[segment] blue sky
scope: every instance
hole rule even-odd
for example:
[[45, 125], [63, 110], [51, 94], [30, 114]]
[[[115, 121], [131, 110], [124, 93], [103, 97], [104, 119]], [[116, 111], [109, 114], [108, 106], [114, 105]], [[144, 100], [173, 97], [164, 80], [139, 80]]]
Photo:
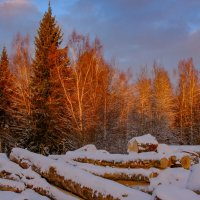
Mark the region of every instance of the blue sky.
[[[185, 58], [193, 57], [195, 65], [200, 69], [200, 39], [200, 0], [106, 0], [51, 0], [52, 10], [65, 35], [64, 42], [66, 42], [69, 35], [74, 29], [78, 32], [85, 34], [90, 34], [91, 38], [98, 36], [103, 43], [105, 57], [109, 60], [116, 59], [116, 62], [121, 69], [125, 69], [129, 67], [137, 73], [140, 67], [145, 65], [152, 66], [154, 60], [163, 65], [170, 70], [176, 67], [180, 59]], [[48, 5], [48, 0], [0, 0], [0, 49], [5, 45], [9, 47], [14, 36], [18, 32], [24, 34], [28, 33], [33, 39], [40, 21]]]

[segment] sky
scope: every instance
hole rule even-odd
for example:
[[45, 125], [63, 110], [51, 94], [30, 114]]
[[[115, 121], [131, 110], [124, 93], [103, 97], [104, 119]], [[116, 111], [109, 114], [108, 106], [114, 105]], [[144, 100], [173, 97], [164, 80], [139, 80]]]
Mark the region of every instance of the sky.
[[[146, 65], [150, 68], [155, 61], [169, 70], [176, 68], [180, 59], [186, 59], [192, 57], [197, 68], [200, 69], [200, 0], [51, 0], [51, 4], [53, 12], [64, 34], [64, 42], [66, 43], [67, 39], [72, 31], [75, 30], [79, 33], [86, 34], [90, 34], [91, 38], [98, 37], [102, 42], [104, 49], [104, 55], [108, 61], [114, 60], [120, 69], [125, 69], [130, 68], [136, 72], [142, 67]], [[48, 7], [48, 0], [0, 0], [0, 49], [4, 46], [10, 48], [14, 36], [19, 32], [24, 36], [27, 32], [33, 40], [40, 21], [44, 13]]]

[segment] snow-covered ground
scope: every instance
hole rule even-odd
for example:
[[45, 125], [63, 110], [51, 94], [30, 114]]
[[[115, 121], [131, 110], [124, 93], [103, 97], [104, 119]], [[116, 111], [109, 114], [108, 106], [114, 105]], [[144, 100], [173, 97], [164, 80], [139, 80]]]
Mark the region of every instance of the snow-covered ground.
[[[157, 152], [139, 153], [132, 153], [128, 155], [116, 154], [111, 154], [103, 150], [97, 150], [94, 145], [89, 145], [72, 152], [67, 152], [66, 155], [51, 155], [47, 157], [30, 152], [26, 150], [17, 148], [13, 149], [9, 158], [4, 154], [0, 153], [0, 200], [21, 200], [25, 199], [32, 200], [45, 200], [49, 199], [58, 200], [97, 199], [105, 199], [109, 197], [110, 199], [135, 200], [154, 200], [158, 199], [163, 200], [200, 200], [200, 164], [194, 164], [189, 171], [180, 167], [174, 168], [169, 167], [163, 170], [154, 168], [145, 169], [121, 168], [113, 166], [99, 166], [97, 164], [78, 162], [77, 158], [105, 160], [113, 162], [127, 162], [137, 160], [158, 160], [166, 156], [167, 158], [174, 154], [181, 157], [186, 152], [198, 152], [200, 146], [189, 146], [185, 147], [177, 146], [158, 145]], [[76, 193], [80, 189], [84, 191]]]

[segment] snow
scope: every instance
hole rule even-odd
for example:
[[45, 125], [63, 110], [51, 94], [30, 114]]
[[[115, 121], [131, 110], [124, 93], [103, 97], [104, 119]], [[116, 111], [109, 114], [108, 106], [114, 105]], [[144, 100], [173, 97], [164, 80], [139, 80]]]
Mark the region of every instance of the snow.
[[193, 166], [192, 165], [192, 169], [191, 167], [190, 173], [187, 184], [187, 188], [190, 189], [194, 191], [200, 192], [200, 164], [198, 164]]
[[187, 189], [181, 188], [175, 186], [163, 185], [159, 185], [155, 190], [152, 196], [152, 200], [154, 200], [156, 196], [157, 197], [162, 200], [200, 200], [200, 196], [193, 192]]
[[156, 144], [157, 146], [158, 143], [155, 137], [154, 138], [151, 134], [148, 134], [144, 135], [132, 138], [128, 143], [129, 144], [130, 144], [135, 141], [140, 144]]
[[0, 200], [16, 200], [16, 198], [17, 198], [21, 195], [19, 194], [14, 192], [6, 191], [0, 191]]
[[23, 193], [18, 193], [7, 191], [0, 191], [0, 200], [48, 200], [50, 199], [46, 197], [38, 194], [32, 190], [28, 189], [22, 192]]
[[91, 144], [87, 144], [89, 145], [86, 145], [74, 151], [70, 151], [73, 152], [92, 152], [90, 153], [98, 152], [106, 154], [109, 154], [109, 152], [105, 150], [98, 150], [95, 145]]
[[200, 153], [200, 145], [170, 145], [170, 148], [175, 152], [195, 152]]
[[182, 168], [168, 168], [160, 172], [159, 174], [156, 178], [150, 179], [150, 187], [148, 187], [152, 190], [154, 189], [159, 185], [171, 185], [176, 186], [181, 188], [185, 188], [187, 184], [187, 180], [189, 176], [189, 170], [186, 170]]
[[97, 150], [96, 146], [92, 144], [87, 144], [89, 145], [86, 145], [74, 151], [76, 152], [80, 152], [84, 151], [91, 152], [96, 152]]
[[22, 200], [26, 199], [31, 200], [50, 200], [49, 198], [41, 195], [33, 191], [33, 190], [28, 189], [26, 190], [23, 192], [22, 191], [21, 195], [17, 198], [13, 200]]
[[172, 155], [176, 152], [172, 150], [174, 149], [170, 148], [172, 147], [166, 144], [158, 144], [157, 148], [157, 152], [161, 154], [170, 154]]
[[3, 160], [1, 161], [8, 160], [7, 156], [5, 155], [7, 154], [1, 153], [0, 154], [0, 161]]

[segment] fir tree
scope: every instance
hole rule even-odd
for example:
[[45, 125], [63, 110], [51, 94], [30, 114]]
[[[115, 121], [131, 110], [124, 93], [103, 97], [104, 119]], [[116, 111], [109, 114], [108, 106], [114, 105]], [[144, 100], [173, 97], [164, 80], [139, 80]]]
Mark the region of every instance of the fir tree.
[[55, 17], [52, 16], [52, 12], [51, 7], [49, 2], [49, 7], [47, 12], [44, 15], [39, 27], [37, 36], [35, 38], [35, 58], [33, 62], [31, 82], [31, 126], [33, 137], [31, 135], [31, 141], [30, 146], [31, 150], [42, 153], [44, 153], [43, 151], [47, 146], [51, 146], [54, 142], [56, 135], [52, 129], [52, 125], [53, 119], [50, 111], [52, 103], [51, 101], [52, 83], [53, 73], [55, 66], [55, 57], [51, 55], [57, 55], [56, 53], [59, 49], [60, 45], [62, 41], [62, 35], [60, 27], [56, 23]]

